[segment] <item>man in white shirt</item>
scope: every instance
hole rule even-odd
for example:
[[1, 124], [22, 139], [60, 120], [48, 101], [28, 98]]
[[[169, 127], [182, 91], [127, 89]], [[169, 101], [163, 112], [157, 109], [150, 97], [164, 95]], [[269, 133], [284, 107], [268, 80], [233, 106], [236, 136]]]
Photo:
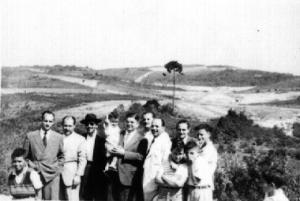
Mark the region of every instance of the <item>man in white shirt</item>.
[[64, 145], [63, 149], [65, 157], [65, 161], [62, 173], [62, 180], [63, 185], [61, 186], [62, 190], [62, 199], [65, 200], [75, 201], [79, 201], [79, 191], [81, 179], [83, 175], [87, 160], [86, 158], [85, 145], [85, 138], [80, 135], [74, 132], [76, 121], [75, 117], [71, 116], [65, 116], [62, 121], [64, 134]]
[[165, 124], [164, 120], [159, 118], [154, 118], [152, 123], [151, 130], [153, 137], [153, 139], [149, 146], [149, 149], [144, 163], [143, 186], [144, 196], [144, 200], [147, 201], [151, 201], [158, 192], [158, 186], [155, 181], [155, 178], [160, 169], [161, 169], [163, 162], [167, 160], [169, 156], [171, 147], [171, 141], [169, 135], [165, 131], [165, 127], [164, 129]]

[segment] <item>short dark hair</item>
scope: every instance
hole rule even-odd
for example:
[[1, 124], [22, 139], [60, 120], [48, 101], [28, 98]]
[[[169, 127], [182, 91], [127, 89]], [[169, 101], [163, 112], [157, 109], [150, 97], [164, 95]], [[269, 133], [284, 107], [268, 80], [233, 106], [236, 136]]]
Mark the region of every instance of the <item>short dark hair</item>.
[[76, 118], [73, 116], [65, 116], [62, 120], [62, 125], [64, 125], [64, 123], [65, 119], [70, 118], [73, 120], [74, 126], [76, 123]]
[[190, 124], [188, 120], [184, 119], [182, 119], [178, 121], [176, 125], [176, 129], [178, 129], [178, 126], [181, 124], [187, 124], [188, 130], [190, 128]]
[[118, 112], [114, 111], [112, 112], [108, 115], [108, 119], [110, 120], [115, 119], [119, 119], [120, 116], [119, 116]]
[[264, 173], [263, 172], [262, 177], [263, 182], [266, 182], [268, 184], [274, 184], [276, 188], [280, 188], [282, 186], [286, 184], [283, 178], [281, 178], [283, 177], [275, 173]]
[[177, 153], [181, 151], [182, 150], [184, 150], [184, 142], [182, 140], [178, 139], [172, 141], [171, 152], [175, 152]]
[[184, 147], [185, 153], [186, 153], [190, 150], [196, 147], [198, 147], [198, 143], [196, 141], [192, 140], [188, 141], [186, 145]]
[[140, 119], [137, 113], [133, 112], [130, 112], [126, 114], [125, 119], [132, 118], [136, 119], [135, 120], [139, 122]]
[[52, 111], [48, 110], [45, 110], [47, 111], [43, 111], [41, 117], [42, 115], [42, 120], [43, 120], [45, 115], [48, 114], [52, 115], [55, 119], [55, 115]]
[[150, 111], [147, 111], [143, 113], [142, 116], [142, 117], [147, 114], [151, 114], [154, 119], [156, 116], [154, 112]]
[[206, 123], [202, 123], [198, 125], [193, 129], [196, 131], [202, 130], [203, 129], [211, 133], [212, 133], [214, 129], [213, 128], [213, 127]]
[[21, 157], [25, 158], [26, 156], [26, 150], [22, 148], [18, 148], [14, 149], [14, 150], [11, 155], [11, 158], [12, 160], [16, 158], [17, 157]]

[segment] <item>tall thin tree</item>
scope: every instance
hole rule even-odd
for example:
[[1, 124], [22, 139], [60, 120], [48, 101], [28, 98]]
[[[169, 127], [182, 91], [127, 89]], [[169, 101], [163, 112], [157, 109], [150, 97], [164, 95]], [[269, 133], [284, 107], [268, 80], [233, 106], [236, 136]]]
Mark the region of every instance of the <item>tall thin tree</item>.
[[[176, 61], [171, 61], [164, 65], [164, 66], [168, 73], [173, 74], [173, 96], [172, 105], [172, 109], [174, 112], [175, 104], [175, 99], [176, 83], [176, 73], [182, 74], [183, 68], [182, 64], [181, 64]], [[163, 75], [165, 75], [164, 73]]]

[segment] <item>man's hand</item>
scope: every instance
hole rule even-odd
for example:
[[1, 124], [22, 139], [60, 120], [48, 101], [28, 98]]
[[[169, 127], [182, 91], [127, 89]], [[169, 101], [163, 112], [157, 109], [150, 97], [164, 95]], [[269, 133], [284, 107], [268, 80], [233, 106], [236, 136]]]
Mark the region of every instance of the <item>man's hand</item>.
[[111, 150], [111, 154], [119, 156], [124, 156], [125, 154], [125, 149], [121, 147], [115, 147]]
[[81, 180], [81, 179], [79, 175], [76, 175], [73, 180], [72, 188], [76, 188], [76, 186], [80, 184]]

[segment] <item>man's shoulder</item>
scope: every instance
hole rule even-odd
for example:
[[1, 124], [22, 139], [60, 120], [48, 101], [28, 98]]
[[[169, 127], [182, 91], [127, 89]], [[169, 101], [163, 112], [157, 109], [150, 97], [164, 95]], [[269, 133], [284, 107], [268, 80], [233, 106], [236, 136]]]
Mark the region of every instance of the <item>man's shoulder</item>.
[[59, 139], [63, 139], [63, 135], [53, 130], [51, 130], [51, 135], [54, 136]]
[[39, 134], [40, 132], [40, 130], [33, 130], [35, 131], [30, 131], [25, 135], [29, 138], [30, 138], [34, 136]]
[[75, 132], [74, 134], [74, 138], [75, 138], [79, 141], [84, 141], [85, 139], [86, 138], [82, 136], [82, 135]]

